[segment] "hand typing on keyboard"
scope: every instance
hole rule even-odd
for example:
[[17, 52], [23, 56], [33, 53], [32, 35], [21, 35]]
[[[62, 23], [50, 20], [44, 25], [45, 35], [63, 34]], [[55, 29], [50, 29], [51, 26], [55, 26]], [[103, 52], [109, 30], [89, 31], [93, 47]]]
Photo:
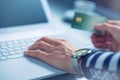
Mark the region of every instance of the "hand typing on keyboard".
[[[62, 70], [64, 70], [68, 72], [73, 72], [72, 63], [71, 65], [71, 60], [70, 60], [72, 52], [76, 50], [77, 48], [67, 41], [66, 40], [53, 38], [44, 37], [42, 38], [37, 41], [31, 46], [30, 45], [29, 50], [24, 52], [25, 54], [26, 55], [40, 59], [49, 64], [53, 66]], [[59, 63], [57, 62], [60, 61]]]

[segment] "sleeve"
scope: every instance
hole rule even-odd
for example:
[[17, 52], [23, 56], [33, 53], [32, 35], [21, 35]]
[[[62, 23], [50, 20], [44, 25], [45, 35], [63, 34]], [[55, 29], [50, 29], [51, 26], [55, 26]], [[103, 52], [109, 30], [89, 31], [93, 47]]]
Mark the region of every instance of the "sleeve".
[[89, 54], [83, 57], [83, 59], [81, 63], [81, 67], [85, 77], [88, 79], [99, 80], [119, 80], [120, 78], [120, 52], [116, 52], [101, 50], [91, 50], [93, 51]]

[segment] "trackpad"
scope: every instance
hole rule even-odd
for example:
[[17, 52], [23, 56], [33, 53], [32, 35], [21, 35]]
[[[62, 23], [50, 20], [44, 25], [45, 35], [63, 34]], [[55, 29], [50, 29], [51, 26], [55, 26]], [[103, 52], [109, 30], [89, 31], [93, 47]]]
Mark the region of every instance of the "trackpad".
[[0, 80], [17, 80], [15, 79], [19, 80], [17, 79], [24, 80], [39, 78], [39, 79], [46, 78], [52, 76], [58, 75], [59, 74], [63, 74], [64, 72], [58, 70], [48, 65], [37, 59], [32, 58], [28, 57], [22, 58], [21, 56], [21, 58], [10, 60], [9, 60], [5, 62], [4, 61], [0, 62], [2, 65], [0, 67], [1, 70], [0, 73], [1, 71], [0, 76]]

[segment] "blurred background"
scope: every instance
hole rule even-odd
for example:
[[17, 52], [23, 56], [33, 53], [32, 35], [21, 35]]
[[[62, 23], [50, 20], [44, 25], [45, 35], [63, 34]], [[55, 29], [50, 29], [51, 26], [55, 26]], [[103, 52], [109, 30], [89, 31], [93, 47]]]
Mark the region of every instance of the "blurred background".
[[[84, 10], [85, 11], [90, 11], [96, 14], [98, 14], [107, 17], [108, 19], [119, 20], [120, 20], [120, 4], [119, 6], [120, 0], [48, 0], [48, 2], [50, 6], [51, 11], [54, 18], [55, 18], [54, 21], [57, 21], [62, 22], [69, 25], [70, 26], [73, 19], [74, 14], [76, 10], [80, 11]], [[34, 1], [34, 0], [4, 0], [0, 0], [0, 27], [9, 26], [9, 24], [12, 24], [14, 26], [18, 23], [22, 24], [26, 23], [38, 23], [40, 22], [39, 18], [42, 17], [44, 17], [44, 15], [40, 15], [40, 10], [42, 9], [39, 9], [39, 0]], [[93, 3], [91, 4], [87, 3], [87, 2], [82, 4], [80, 1], [89, 1]], [[24, 8], [25, 5], [28, 8]], [[20, 10], [18, 10], [17, 6], [18, 8], [19, 6]], [[24, 18], [20, 17], [23, 16], [24, 16]], [[13, 14], [16, 13], [17, 15]], [[23, 12], [25, 13], [20, 13]]]
[[94, 3], [95, 5], [95, 10], [94, 12], [103, 16], [107, 17], [109, 19], [116, 20], [120, 20], [120, 3], [119, 5], [120, 1], [120, 0], [68, 0], [70, 1], [66, 0], [48, 0], [49, 3], [52, 11], [53, 12], [52, 14], [56, 15], [56, 17], [64, 21], [69, 23], [71, 22], [71, 18], [72, 18], [75, 11], [74, 12], [75, 8], [75, 2], [78, 1], [90, 1]]

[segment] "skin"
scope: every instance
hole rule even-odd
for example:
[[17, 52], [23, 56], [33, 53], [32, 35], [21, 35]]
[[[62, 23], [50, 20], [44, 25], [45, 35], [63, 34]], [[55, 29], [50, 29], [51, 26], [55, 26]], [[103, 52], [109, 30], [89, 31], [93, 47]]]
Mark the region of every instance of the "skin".
[[105, 31], [106, 33], [106, 34], [102, 36], [97, 34], [94, 34], [91, 36], [92, 42], [94, 45], [94, 46], [98, 48], [109, 49], [113, 51], [119, 51], [120, 49], [120, 36], [119, 38], [120, 30], [120, 21], [116, 21], [110, 20], [105, 23], [99, 24], [95, 26], [95, 29], [101, 31]]
[[[68, 41], [63, 39], [59, 39], [46, 37], [44, 37], [38, 40], [32, 45], [29, 47], [28, 51], [25, 51], [24, 53], [25, 55], [37, 58], [61, 70], [63, 70], [70, 73], [74, 73], [74, 70], [71, 63], [71, 56], [74, 51], [78, 49], [72, 44]], [[95, 26], [95, 29], [101, 31], [105, 31], [106, 33], [106, 34], [102, 36], [97, 34], [93, 34], [91, 37], [93, 43], [95, 47], [99, 48], [103, 48], [107, 49], [105, 48], [115, 51], [119, 51], [120, 49], [120, 36], [119, 38], [120, 32], [120, 21], [114, 21], [110, 20], [112, 21], [108, 21], [105, 23], [99, 24]]]
[[70, 42], [63, 39], [59, 39], [46, 37], [44, 37], [38, 40], [32, 45], [29, 47], [29, 50], [24, 52], [25, 55], [37, 58], [57, 68], [67, 72], [72, 73], [74, 72], [71, 62], [71, 56], [73, 52], [74, 51], [78, 49], [72, 44]]

